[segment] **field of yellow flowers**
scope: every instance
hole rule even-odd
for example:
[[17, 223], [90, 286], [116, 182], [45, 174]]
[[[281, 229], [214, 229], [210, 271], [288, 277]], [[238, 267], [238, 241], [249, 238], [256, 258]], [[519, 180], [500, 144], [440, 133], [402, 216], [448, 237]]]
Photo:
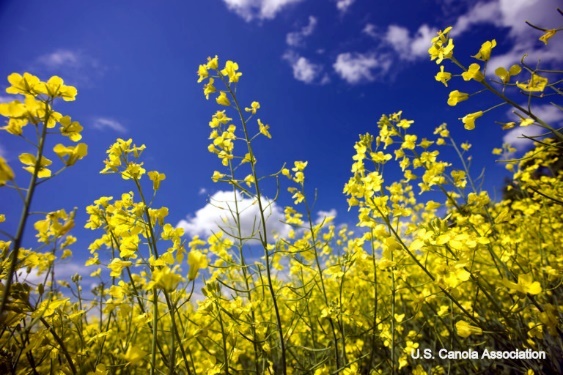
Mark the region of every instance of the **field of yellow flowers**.
[[[166, 176], [158, 171], [145, 171], [142, 159], [146, 147], [121, 138], [108, 148], [102, 172], [129, 181], [132, 190], [117, 197], [103, 196], [85, 208], [89, 216], [86, 226], [100, 236], [89, 245], [90, 257], [86, 264], [94, 277], [109, 268], [111, 279], [101, 280], [90, 299], [83, 295], [80, 274], [69, 282], [53, 279], [56, 259], [72, 256], [74, 213], [60, 209], [38, 218], [33, 212], [42, 204], [31, 200], [40, 184], [80, 162], [88, 153], [79, 122], [57, 111], [57, 101], [74, 101], [78, 91], [56, 76], [44, 81], [31, 74], [10, 74], [7, 92], [24, 98], [0, 105], [4, 133], [31, 141], [30, 152], [18, 156], [30, 182], [27, 187], [16, 186], [14, 168], [0, 157], [0, 187], [16, 189], [23, 199], [17, 231], [0, 240], [0, 373], [5, 374], [366, 374], [563, 374], [562, 304], [563, 296], [563, 171], [554, 167], [563, 154], [563, 133], [517, 103], [510, 95], [526, 95], [531, 102], [538, 95], [561, 95], [560, 82], [552, 80], [551, 73], [522, 63], [484, 73], [496, 40], [485, 41], [466, 67], [454, 57], [454, 42], [446, 28], [432, 40], [429, 54], [440, 66], [435, 80], [446, 85], [456, 76], [476, 82], [515, 110], [522, 120], [504, 127], [540, 125], [547, 133], [523, 159], [507, 161], [506, 167], [513, 172], [512, 197], [494, 202], [467, 172], [467, 144], [456, 144], [445, 123], [436, 128], [432, 139], [419, 139], [412, 130], [415, 125], [400, 112], [381, 116], [376, 134], [361, 134], [355, 145], [350, 177], [343, 188], [350, 207], [358, 213], [356, 227], [337, 226], [330, 216], [320, 223], [314, 220], [306, 184], [307, 161], [297, 161], [270, 174], [259, 175], [253, 143], [257, 137], [272, 138], [257, 101], [240, 104], [235, 93], [242, 75], [236, 62], [209, 58], [196, 71], [206, 99], [215, 100], [219, 108], [210, 118], [209, 150], [220, 159], [211, 179], [232, 189], [234, 203], [227, 208], [236, 224], [206, 238], [184, 238], [183, 231], [167, 222], [168, 208], [151, 204]], [[266, 221], [269, 205], [263, 186], [270, 181], [279, 188], [275, 195], [289, 193], [294, 204], [285, 208], [285, 221], [294, 228], [287, 237], [272, 236]], [[250, 236], [243, 233], [238, 200], [251, 198], [261, 213]], [[455, 149], [464, 168], [456, 170], [440, 153], [446, 146]], [[396, 162], [404, 175], [399, 181], [388, 181], [384, 166]], [[23, 248], [24, 228], [34, 227], [37, 248]], [[468, 114], [460, 120], [469, 131], [487, 110]], [[260, 261], [249, 261], [244, 250], [250, 244], [263, 249]], [[471, 99], [469, 94], [454, 89], [448, 97], [448, 105]], [[21, 278], [23, 269], [44, 276], [44, 283], [34, 284]], [[551, 29], [538, 34], [546, 44], [561, 29]], [[202, 286], [203, 298], [196, 301], [193, 294]], [[50, 150], [46, 138], [61, 140]], [[495, 149], [496, 155], [512, 150]]]

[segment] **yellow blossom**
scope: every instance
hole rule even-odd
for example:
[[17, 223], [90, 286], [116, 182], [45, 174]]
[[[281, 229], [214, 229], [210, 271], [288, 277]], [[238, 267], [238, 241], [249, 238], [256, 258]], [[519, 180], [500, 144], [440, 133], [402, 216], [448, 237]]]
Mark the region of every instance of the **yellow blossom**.
[[456, 330], [459, 336], [465, 338], [466, 338], [472, 335], [472, 334], [477, 335], [482, 335], [482, 329], [478, 327], [471, 325], [465, 321], [461, 320], [456, 323]]
[[545, 33], [538, 39], [541, 41], [546, 45], [548, 44], [548, 40], [554, 36], [559, 30], [557, 29], [549, 29], [545, 31]]
[[461, 119], [464, 125], [465, 129], [469, 130], [473, 130], [475, 127], [475, 120], [483, 115], [483, 111], [479, 111], [472, 113], [468, 114]]
[[216, 98], [216, 102], [220, 105], [226, 106], [230, 106], [231, 103], [230, 102], [225, 92], [221, 91], [219, 96]]
[[240, 77], [243, 73], [237, 71], [239, 67], [237, 63], [230, 60], [226, 62], [225, 67], [221, 72], [224, 76], [228, 76], [229, 80], [229, 83], [234, 83], [238, 82]]
[[188, 263], [189, 267], [188, 280], [191, 281], [195, 279], [199, 270], [207, 267], [208, 263], [206, 255], [197, 250], [191, 250], [188, 255]]
[[469, 81], [469, 80], [473, 79], [478, 82], [483, 81], [484, 77], [483, 73], [480, 72], [480, 68], [479, 64], [475, 63], [471, 64], [466, 72], [462, 73], [462, 76], [465, 81]]
[[[37, 162], [36, 156], [28, 153], [23, 153], [19, 155], [19, 159], [22, 164], [27, 165], [23, 169], [27, 171], [32, 174], [34, 173]], [[43, 156], [42, 156], [38, 166], [37, 176], [40, 178], [47, 178], [51, 176], [51, 171], [47, 167], [52, 164], [52, 161]]]
[[256, 101], [253, 101], [250, 108], [245, 108], [246, 113], [247, 112], [251, 112], [252, 114], [256, 114], [257, 111], [260, 107], [260, 103]]
[[473, 57], [479, 60], [483, 61], [487, 61], [491, 58], [490, 57], [492, 49], [496, 46], [496, 40], [493, 39], [492, 41], [487, 41], [483, 43], [479, 51], [476, 55], [472, 56]]
[[0, 157], [0, 186], [1, 186], [5, 185], [7, 181], [9, 181], [13, 180], [15, 176], [13, 171], [10, 167], [5, 159], [1, 156]]
[[66, 166], [70, 166], [75, 165], [76, 161], [80, 160], [86, 156], [88, 152], [88, 146], [84, 143], [80, 143], [75, 146], [65, 146], [61, 144], [56, 145], [53, 150], [63, 161]]
[[447, 104], [451, 106], [455, 106], [460, 102], [467, 100], [469, 96], [467, 93], [461, 92], [457, 90], [453, 90], [455, 91], [450, 92]]
[[531, 92], [543, 92], [548, 83], [548, 79], [544, 77], [538, 75], [534, 73], [531, 77], [529, 81], [526, 83], [518, 83], [517, 81], [517, 87], [518, 87], [524, 91]]
[[446, 87], [448, 86], [447, 83], [451, 78], [451, 73], [447, 72], [444, 71], [444, 67], [442, 64], [440, 67], [440, 72], [437, 73], [435, 77], [436, 81], [443, 83]]

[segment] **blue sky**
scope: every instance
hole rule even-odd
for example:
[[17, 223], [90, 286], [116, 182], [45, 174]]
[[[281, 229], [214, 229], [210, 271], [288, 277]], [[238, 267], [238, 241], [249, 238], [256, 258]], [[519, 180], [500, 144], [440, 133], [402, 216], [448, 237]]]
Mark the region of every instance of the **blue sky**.
[[[379, 116], [401, 110], [406, 118], [415, 120], [412, 130], [422, 137], [431, 135], [435, 127], [446, 121], [457, 142], [472, 142], [473, 172], [476, 177], [485, 168], [485, 187], [498, 197], [506, 171], [490, 151], [508, 140], [524, 150], [528, 145], [517, 138], [522, 132], [505, 132], [494, 122], [512, 119], [507, 107], [498, 108], [479, 119], [475, 132], [465, 131], [459, 117], [498, 103], [490, 95], [482, 94], [453, 108], [445, 104], [450, 90], [473, 92], [479, 88], [454, 77], [447, 88], [433, 78], [440, 67], [428, 57], [429, 42], [438, 30], [454, 25], [455, 55], [468, 66], [485, 40], [498, 40], [487, 71], [519, 61], [525, 51], [532, 66], [541, 57], [543, 67], [555, 66], [562, 61], [563, 38], [557, 34], [546, 47], [538, 39], [542, 32], [530, 30], [525, 20], [550, 28], [561, 26], [562, 18], [555, 12], [560, 0], [502, 0], [478, 1], [429, 0], [384, 2], [363, 0], [243, 0], [96, 2], [2, 0], [0, 4], [0, 79], [0, 101], [8, 101], [6, 76], [11, 73], [28, 71], [45, 80], [55, 74], [79, 89], [76, 102], [60, 104], [59, 109], [84, 125], [83, 141], [89, 144], [89, 157], [40, 188], [34, 209], [42, 211], [78, 207], [78, 228], [86, 222], [84, 207], [102, 195], [117, 195], [133, 188], [117, 176], [99, 175], [107, 147], [119, 136], [147, 146], [144, 159], [147, 170], [156, 169], [168, 175], [155, 204], [170, 207], [169, 223], [181, 224], [192, 234], [208, 234], [219, 215], [207, 205], [210, 198], [220, 199], [227, 186], [214, 184], [209, 177], [221, 164], [207, 149], [210, 117], [218, 107], [213, 100], [206, 101], [196, 75], [198, 65], [217, 54], [223, 63], [228, 59], [238, 62], [243, 75], [238, 87], [239, 99], [247, 105], [254, 100], [261, 102], [260, 119], [271, 126], [272, 140], [261, 139], [256, 145], [261, 170], [268, 174], [295, 160], [307, 160], [307, 187], [311, 196], [319, 189], [314, 210], [335, 213], [339, 223], [354, 223], [355, 213], [348, 209], [342, 190], [350, 175], [354, 143], [363, 132], [376, 133]], [[10, 163], [20, 179], [27, 177], [18, 165], [17, 155], [27, 149], [25, 143], [4, 133], [0, 135], [0, 154]], [[14, 192], [0, 191], [0, 205], [8, 218], [5, 229], [13, 229], [20, 207]], [[562, 112], [549, 105], [550, 98], [537, 102], [536, 112], [554, 126], [561, 124]], [[89, 240], [100, 234], [77, 229], [78, 243], [74, 246], [75, 260], [85, 259]], [[290, 201], [286, 193], [275, 207], [279, 210]], [[271, 225], [279, 225], [279, 211], [274, 212]], [[525, 96], [516, 97], [521, 104], [526, 102]], [[446, 70], [459, 73], [446, 63]]]

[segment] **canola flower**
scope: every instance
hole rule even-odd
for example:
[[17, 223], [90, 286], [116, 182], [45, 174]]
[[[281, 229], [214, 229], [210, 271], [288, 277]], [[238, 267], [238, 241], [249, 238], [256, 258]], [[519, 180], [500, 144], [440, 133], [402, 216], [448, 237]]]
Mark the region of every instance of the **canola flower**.
[[[330, 214], [318, 221], [314, 218], [306, 173], [314, 166], [303, 160], [291, 162], [270, 174], [259, 175], [254, 143], [269, 141], [276, 132], [275, 123], [258, 118], [262, 104], [256, 101], [241, 105], [234, 89], [243, 77], [236, 62], [211, 57], [197, 68], [197, 80], [216, 109], [211, 116], [208, 151], [217, 157], [218, 168], [210, 172], [212, 181], [232, 187], [233, 201], [227, 208], [233, 220], [224, 222], [221, 230], [205, 238], [185, 238], [183, 230], [168, 223], [169, 208], [154, 206], [153, 196], [166, 191], [166, 174], [146, 169], [142, 159], [147, 147], [120, 138], [108, 148], [99, 178], [120, 179], [129, 188], [116, 197], [102, 196], [86, 208], [88, 218], [85, 227], [98, 233], [87, 249], [90, 255], [85, 265], [98, 282], [90, 298], [84, 295], [81, 275], [73, 275], [71, 282], [57, 279], [57, 260], [71, 257], [78, 239], [72, 235], [77, 211], [60, 209], [31, 217], [31, 196], [40, 181], [55, 178], [64, 169], [79, 166], [88, 149], [81, 141], [82, 125], [53, 109], [57, 100], [73, 101], [78, 92], [56, 76], [44, 82], [29, 73], [9, 75], [9, 94], [24, 94], [24, 99], [0, 104], [0, 115], [7, 118], [3, 128], [8, 136], [28, 135], [31, 126], [42, 130], [36, 148], [19, 156], [20, 169], [0, 157], [0, 187], [17, 189], [17, 179], [29, 178], [31, 188], [23, 193], [22, 225], [16, 234], [0, 241], [2, 296], [0, 347], [0, 371], [8, 373], [133, 374], [245, 374], [427, 374], [491, 372], [556, 373], [561, 355], [561, 290], [563, 264], [560, 255], [563, 190], [561, 168], [556, 169], [562, 145], [556, 129], [509, 98], [509, 93], [542, 93], [553, 88], [550, 76], [519, 65], [497, 69], [495, 79], [485, 75], [486, 65], [495, 52], [496, 40], [485, 41], [473, 59], [480, 60], [466, 68], [455, 57], [449, 27], [432, 39], [429, 57], [442, 65], [435, 79], [446, 86], [473, 80], [518, 112], [521, 121], [503, 124], [504, 128], [537, 124], [555, 132], [518, 161], [508, 162], [513, 174], [514, 197], [495, 201], [480, 187], [470, 171], [471, 143], [456, 144], [447, 124], [440, 124], [427, 139], [415, 134], [418, 124], [401, 112], [381, 115], [375, 132], [362, 134], [353, 146], [350, 175], [342, 190], [358, 220], [353, 227], [338, 225]], [[450, 361], [439, 358], [423, 362], [410, 356], [413, 351], [438, 347], [451, 351], [543, 351], [549, 354], [541, 361], [466, 360]], [[278, 188], [272, 196], [287, 194], [289, 204], [283, 208], [284, 220], [292, 229], [284, 235], [271, 232], [267, 219], [269, 202], [262, 180], [274, 179]], [[260, 213], [249, 234], [242, 226], [242, 197], [250, 198]], [[484, 109], [459, 117], [469, 131], [493, 109]], [[447, 104], [462, 106], [476, 94], [453, 90]], [[36, 244], [22, 247], [23, 229], [31, 218]], [[44, 280], [36, 284], [20, 279], [21, 272], [31, 270]], [[262, 256], [250, 259], [244, 250], [251, 244], [261, 246]], [[51, 151], [44, 144], [46, 136], [64, 137]], [[393, 181], [386, 167], [395, 162], [401, 175]], [[444, 147], [452, 148], [460, 160], [445, 159]], [[458, 76], [444, 70], [446, 62], [462, 69]], [[495, 156], [512, 150], [507, 145], [493, 149]], [[545, 30], [545, 43], [558, 32]], [[0, 213], [0, 227], [10, 218]]]

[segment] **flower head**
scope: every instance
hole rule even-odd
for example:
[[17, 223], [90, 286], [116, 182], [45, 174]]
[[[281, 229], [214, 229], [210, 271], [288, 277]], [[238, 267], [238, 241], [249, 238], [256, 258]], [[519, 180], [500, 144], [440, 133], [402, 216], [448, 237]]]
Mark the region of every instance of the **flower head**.
[[466, 72], [462, 73], [462, 76], [465, 81], [468, 81], [472, 79], [479, 82], [484, 80], [484, 74], [480, 72], [480, 68], [479, 64], [475, 63], [474, 63], [472, 64], [471, 64]]
[[220, 105], [226, 106], [230, 106], [231, 103], [230, 102], [225, 92], [221, 91], [219, 96], [216, 98], [216, 102]]
[[473, 57], [479, 60], [483, 61], [487, 61], [491, 58], [490, 57], [492, 49], [496, 46], [496, 40], [493, 39], [492, 41], [487, 41], [483, 43], [479, 51], [476, 55], [472, 56]]
[[473, 130], [475, 127], [475, 120], [483, 115], [483, 111], [479, 111], [477, 112], [471, 113], [465, 116], [461, 119], [464, 124], [465, 129], [469, 130]]
[[450, 92], [449, 97], [447, 103], [448, 105], [453, 106], [457, 105], [460, 102], [467, 100], [469, 96], [467, 93], [464, 93], [457, 90], [453, 90], [455, 91]]
[[451, 78], [451, 73], [447, 72], [444, 71], [444, 65], [440, 66], [440, 72], [437, 73], [435, 77], [436, 81], [443, 83], [446, 87], [448, 86], [447, 83]]

